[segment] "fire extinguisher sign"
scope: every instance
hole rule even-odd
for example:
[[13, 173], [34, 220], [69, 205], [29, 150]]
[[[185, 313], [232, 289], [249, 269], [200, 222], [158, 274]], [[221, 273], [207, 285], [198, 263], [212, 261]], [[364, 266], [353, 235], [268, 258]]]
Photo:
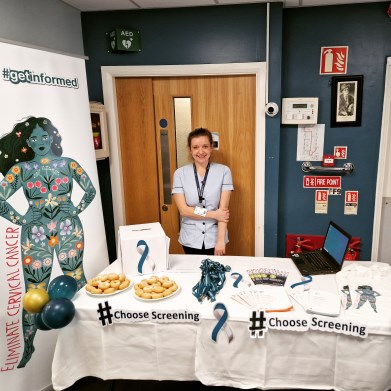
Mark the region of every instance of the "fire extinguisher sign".
[[329, 194], [328, 190], [316, 190], [315, 193], [315, 213], [318, 214], [327, 214], [328, 206], [328, 198]]
[[334, 47], [321, 47], [320, 68], [320, 75], [329, 74], [346, 74], [347, 72], [348, 50], [348, 46], [338, 46]]
[[358, 198], [359, 196], [358, 191], [345, 191], [345, 197], [344, 214], [347, 215], [357, 215], [358, 205]]

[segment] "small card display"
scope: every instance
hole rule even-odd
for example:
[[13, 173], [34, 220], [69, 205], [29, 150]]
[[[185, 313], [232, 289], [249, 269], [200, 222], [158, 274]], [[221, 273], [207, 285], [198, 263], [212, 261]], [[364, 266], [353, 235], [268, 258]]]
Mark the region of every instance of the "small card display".
[[264, 309], [268, 312], [280, 312], [290, 311], [293, 307], [288, 295], [287, 294], [284, 287], [278, 286], [271, 286], [263, 285], [265, 286], [258, 285], [249, 290], [241, 291], [236, 294], [232, 295], [231, 298], [241, 304], [253, 309]]
[[246, 270], [253, 283], [256, 285], [264, 284], [265, 285], [284, 286], [286, 280], [289, 273], [287, 271], [279, 270], [272, 268], [259, 268], [255, 269]]

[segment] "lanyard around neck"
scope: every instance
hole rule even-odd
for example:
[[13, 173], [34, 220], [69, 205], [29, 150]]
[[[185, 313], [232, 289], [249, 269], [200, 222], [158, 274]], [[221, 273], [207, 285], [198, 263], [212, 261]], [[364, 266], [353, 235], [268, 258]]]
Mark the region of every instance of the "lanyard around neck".
[[198, 178], [198, 174], [196, 168], [196, 166], [193, 162], [194, 175], [195, 173], [195, 178], [197, 189], [199, 201], [201, 204], [204, 199], [203, 194], [204, 194], [204, 190], [210, 166], [210, 163], [208, 163], [204, 177], [204, 178], [201, 183], [201, 188], [200, 186]]

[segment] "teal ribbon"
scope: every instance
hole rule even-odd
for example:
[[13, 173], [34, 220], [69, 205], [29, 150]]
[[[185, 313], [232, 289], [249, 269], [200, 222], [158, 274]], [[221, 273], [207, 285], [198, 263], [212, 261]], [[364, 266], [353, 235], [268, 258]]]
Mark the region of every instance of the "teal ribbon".
[[231, 273], [231, 275], [234, 279], [237, 275], [237, 277], [234, 283], [233, 284], [234, 287], [237, 288], [238, 288], [238, 286], [240, 282], [243, 278], [243, 277], [240, 273], [234, 272], [235, 273]]
[[139, 240], [137, 244], [137, 247], [145, 246], [144, 250], [141, 254], [140, 261], [139, 259], [138, 266], [138, 271], [141, 275], [144, 263], [147, 257], [149, 252], [149, 248], [147, 244], [144, 240]]
[[217, 293], [221, 290], [226, 280], [225, 273], [231, 271], [231, 267], [222, 265], [218, 262], [208, 259], [204, 259], [201, 264], [200, 268], [202, 272], [200, 281], [193, 287], [192, 291], [193, 295], [197, 298], [200, 303], [205, 298], [206, 298], [213, 302], [216, 298]]
[[311, 282], [312, 282], [312, 276], [304, 276], [303, 275], [302, 280], [303, 281], [295, 283], [290, 286], [291, 289], [292, 287], [292, 289], [296, 287], [297, 286], [307, 284]]
[[[214, 308], [213, 312], [215, 317], [218, 321], [212, 332], [212, 333], [211, 337], [214, 342], [217, 342], [217, 337], [220, 331], [223, 329], [226, 333], [228, 340], [229, 344], [231, 342], [233, 338], [233, 334], [231, 329], [230, 328], [226, 323], [228, 318], [228, 312], [224, 304], [220, 303], [217, 303], [214, 307]], [[223, 310], [221, 314], [221, 311], [218, 310]]]

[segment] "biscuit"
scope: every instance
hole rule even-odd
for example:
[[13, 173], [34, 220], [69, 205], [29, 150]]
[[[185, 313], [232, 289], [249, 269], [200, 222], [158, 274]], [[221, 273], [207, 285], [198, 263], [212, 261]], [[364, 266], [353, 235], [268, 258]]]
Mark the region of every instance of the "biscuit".
[[98, 288], [103, 290], [103, 291], [109, 288], [110, 288], [110, 282], [108, 281], [104, 281], [102, 282], [103, 281], [99, 282], [98, 287]]
[[178, 290], [178, 286], [175, 281], [170, 280], [167, 276], [160, 277], [154, 276], [147, 278], [134, 285], [135, 295], [145, 299], [158, 299], [172, 295], [176, 291]]
[[86, 286], [86, 290], [91, 293], [94, 294], [101, 294], [102, 292], [102, 290], [94, 287], [94, 286], [87, 284]]
[[[90, 293], [99, 295], [100, 294], [111, 294], [117, 292], [126, 288], [130, 286], [131, 281], [126, 277], [124, 273], [119, 274], [113, 273], [109, 273], [111, 274], [106, 274], [100, 275], [92, 279], [88, 280], [87, 284], [85, 287], [86, 291]], [[146, 283], [145, 281], [145, 285], [149, 285]]]
[[118, 278], [120, 282], [124, 282], [126, 278], [126, 277], [124, 273], [120, 273], [118, 277]]
[[121, 282], [117, 279], [118, 280], [114, 280], [110, 281], [110, 286], [115, 289], [117, 290], [117, 288], [118, 290], [121, 284]]
[[129, 279], [125, 279], [122, 283], [121, 282], [118, 288], [120, 290], [122, 290], [126, 288], [130, 285], [130, 281]]

